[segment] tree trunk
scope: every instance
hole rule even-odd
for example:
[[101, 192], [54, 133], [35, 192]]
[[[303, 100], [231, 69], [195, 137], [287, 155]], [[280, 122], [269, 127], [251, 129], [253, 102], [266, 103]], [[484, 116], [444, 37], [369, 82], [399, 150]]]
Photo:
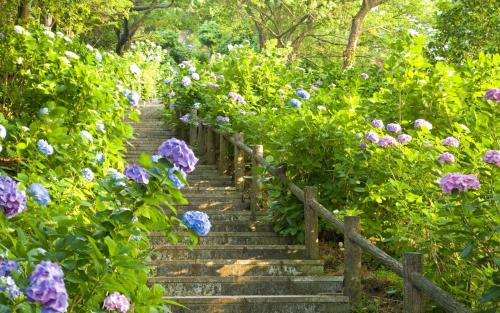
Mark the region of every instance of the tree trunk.
[[117, 33], [118, 41], [116, 45], [115, 52], [120, 55], [123, 53], [123, 50], [128, 41], [130, 41], [128, 19], [124, 17], [123, 22], [123, 26], [121, 31], [117, 29]]
[[22, 0], [19, 2], [18, 9], [17, 19], [16, 23], [20, 24], [19, 23], [20, 20], [27, 19], [30, 17], [31, 9], [31, 0]]
[[371, 9], [381, 4], [385, 0], [363, 0], [362, 4], [357, 14], [353, 17], [351, 29], [347, 45], [343, 53], [343, 68], [348, 69], [352, 67], [354, 63], [355, 59], [355, 54], [360, 35], [361, 35], [362, 31], [361, 29], [363, 21], [366, 16]]

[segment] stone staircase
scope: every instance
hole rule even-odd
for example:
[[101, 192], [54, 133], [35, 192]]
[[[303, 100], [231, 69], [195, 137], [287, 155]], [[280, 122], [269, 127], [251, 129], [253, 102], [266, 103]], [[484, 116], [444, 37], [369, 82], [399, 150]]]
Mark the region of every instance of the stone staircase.
[[[198, 165], [195, 171], [188, 176], [189, 187], [184, 188], [183, 192], [190, 204], [177, 206], [179, 216], [187, 210], [198, 210], [206, 212], [210, 217], [213, 226], [209, 236], [200, 238], [199, 245], [190, 250], [183, 245], [172, 245], [159, 234], [153, 233], [150, 237], [154, 253], [152, 265], [156, 267], [156, 275], [150, 281], [162, 284], [167, 290], [168, 299], [178, 302], [187, 308], [171, 307], [172, 312], [213, 313], [338, 313], [349, 312], [348, 298], [342, 295], [343, 277], [325, 275], [323, 261], [308, 259], [304, 245], [295, 245], [291, 239], [278, 236], [273, 231], [272, 225], [261, 222], [265, 212], [257, 212], [257, 222], [251, 221], [249, 205], [244, 195], [236, 190], [231, 177], [218, 175], [216, 165]], [[128, 156], [132, 159], [141, 153], [136, 149], [143, 149], [147, 152], [154, 153], [159, 144], [172, 136], [172, 130], [161, 123], [161, 108], [157, 105], [149, 105], [143, 109], [142, 120], [136, 127], [138, 138]]]

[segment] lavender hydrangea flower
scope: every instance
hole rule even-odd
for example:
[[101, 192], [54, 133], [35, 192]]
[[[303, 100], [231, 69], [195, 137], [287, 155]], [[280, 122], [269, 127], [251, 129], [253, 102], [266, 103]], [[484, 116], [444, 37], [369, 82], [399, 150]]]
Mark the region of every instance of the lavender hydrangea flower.
[[7, 176], [0, 176], [0, 209], [7, 217], [9, 219], [26, 210], [27, 210], [26, 203], [26, 196], [25, 192], [20, 190], [17, 184], [14, 180]]
[[369, 131], [369, 132], [365, 134], [365, 138], [369, 140], [369, 141], [373, 143], [377, 143], [379, 142], [379, 138], [377, 134], [375, 132]]
[[137, 106], [140, 100], [140, 95], [133, 91], [127, 95], [127, 98], [129, 105], [133, 106]]
[[386, 127], [387, 131], [393, 133], [400, 133], [402, 131], [402, 127], [398, 124], [394, 123], [389, 123]]
[[87, 168], [84, 168], [81, 172], [84, 176], [87, 182], [91, 182], [94, 178], [94, 174], [91, 169]]
[[93, 137], [88, 131], [84, 130], [83, 129], [80, 133], [80, 136], [83, 141], [87, 143], [88, 142], [93, 142]]
[[51, 200], [50, 195], [48, 191], [42, 184], [38, 183], [33, 183], [29, 188], [30, 193], [34, 199], [38, 204], [43, 206], [47, 205], [50, 201]]
[[38, 150], [44, 154], [44, 155], [48, 156], [52, 155], [54, 151], [52, 146], [45, 140], [43, 139], [41, 139], [37, 141], [37, 146]]
[[441, 143], [446, 146], [459, 147], [459, 140], [457, 138], [453, 137], [448, 137], [444, 139], [443, 139]]
[[185, 87], [189, 87], [187, 86], [191, 85], [191, 78], [188, 76], [184, 76], [181, 81], [181, 84]]
[[433, 128], [432, 124], [427, 121], [423, 119], [417, 119], [414, 123], [414, 127], [417, 128], [425, 128], [429, 130], [431, 130]]
[[174, 78], [167, 78], [164, 80], [164, 84], [168, 85], [172, 83], [173, 79]]
[[289, 102], [292, 107], [297, 108], [301, 107], [302, 104], [300, 100], [293, 98], [295, 99], [291, 99], [290, 102]]
[[442, 177], [439, 181], [443, 193], [451, 194], [454, 192], [464, 192], [470, 189], [480, 189], [480, 182], [474, 174], [465, 175], [460, 173], [449, 173]]
[[185, 185], [181, 180], [176, 174], [178, 171], [185, 180], [187, 176], [185, 172], [174, 167], [168, 171], [168, 177], [174, 184], [177, 189], [183, 188]]
[[167, 94], [171, 97], [175, 97], [176, 95], [175, 91], [171, 90], [173, 91], [171, 91]]
[[175, 138], [171, 138], [160, 145], [158, 149], [158, 154], [170, 161], [172, 164], [187, 173], [191, 173], [193, 171], [198, 160], [195, 156], [192, 150], [188, 147], [184, 141], [179, 140]]
[[364, 149], [362, 150], [366, 149], [367, 145], [368, 144], [364, 141], [363, 140], [360, 144], [360, 149]]
[[6, 276], [0, 276], [0, 293], [6, 293], [9, 298], [13, 300], [22, 295], [21, 291], [16, 284], [12, 277]]
[[496, 102], [500, 102], [500, 88], [494, 88], [487, 91], [484, 96], [484, 100], [491, 100]]
[[397, 140], [394, 138], [390, 136], [385, 136], [381, 138], [380, 139], [378, 142], [379, 147], [386, 148], [386, 147], [395, 146], [397, 145]]
[[296, 92], [296, 93], [298, 97], [303, 99], [308, 100], [310, 99], [310, 94], [305, 90], [301, 89], [297, 89]]
[[101, 152], [97, 152], [96, 155], [96, 162], [101, 165], [103, 164], [106, 158], [104, 154]]
[[205, 236], [209, 233], [212, 226], [210, 222], [209, 217], [206, 213], [198, 211], [188, 211], [183, 215], [181, 219], [186, 225], [190, 229], [200, 236]]
[[454, 157], [451, 153], [447, 152], [440, 154], [438, 158], [438, 162], [443, 163], [453, 163], [455, 162], [455, 158]]
[[229, 92], [228, 95], [228, 97], [234, 100], [239, 103], [244, 104], [246, 104], [246, 102], [243, 96], [242, 96], [237, 93], [233, 92]]
[[105, 298], [103, 304], [103, 308], [107, 310], [108, 311], [116, 311], [122, 313], [126, 313], [130, 308], [130, 303], [129, 299], [125, 296], [117, 292], [113, 292]]
[[378, 128], [384, 129], [382, 128], [384, 128], [384, 124], [382, 120], [377, 119], [373, 119], [370, 123], [373, 127]]
[[18, 272], [20, 268], [18, 263], [14, 260], [4, 260], [0, 261], [0, 276], [10, 276], [12, 273], [17, 272]]
[[400, 143], [406, 143], [411, 142], [412, 138], [413, 137], [407, 134], [402, 134], [398, 136], [397, 139]]
[[192, 73], [191, 76], [192, 79], [196, 81], [200, 80], [200, 75], [197, 73]]
[[132, 165], [127, 166], [124, 171], [125, 176], [137, 182], [138, 183], [145, 184], [149, 184], [150, 174], [147, 170], [136, 164], [132, 164]]
[[217, 122], [220, 123], [228, 123], [230, 121], [229, 117], [221, 116], [217, 116], [216, 119]]
[[68, 296], [64, 281], [64, 274], [61, 268], [58, 264], [47, 261], [43, 261], [37, 265], [34, 271], [29, 277], [30, 285], [26, 290], [26, 294], [29, 300], [33, 301], [40, 302], [42, 306], [42, 312], [51, 313], [59, 313], [66, 312], [68, 305]]
[[369, 75], [366, 73], [361, 73], [360, 75], [360, 79], [361, 78], [365, 80], [369, 78]]
[[220, 87], [220, 85], [215, 83], [211, 83], [207, 84], [208, 86], [214, 89], [219, 89]]
[[128, 97], [128, 95], [132, 92], [128, 89], [122, 89], [121, 92], [124, 97]]
[[151, 161], [155, 163], [159, 161], [162, 157], [159, 155], [152, 155], [151, 157]]
[[182, 122], [186, 124], [189, 123], [190, 118], [190, 114], [186, 114], [184, 115], [180, 118], [178, 119]]
[[6, 128], [2, 125], [0, 125], [0, 138], [3, 139], [7, 136], [7, 132]]
[[488, 150], [483, 156], [483, 160], [484, 162], [489, 164], [493, 164], [497, 166], [500, 166], [500, 150]]

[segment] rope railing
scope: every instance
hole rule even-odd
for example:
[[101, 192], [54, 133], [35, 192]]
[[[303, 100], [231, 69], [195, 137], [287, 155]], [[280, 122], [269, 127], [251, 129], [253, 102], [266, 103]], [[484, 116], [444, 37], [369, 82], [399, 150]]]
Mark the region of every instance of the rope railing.
[[[366, 252], [404, 280], [404, 298], [403, 307], [405, 313], [424, 313], [424, 295], [431, 299], [449, 313], [472, 313], [467, 307], [456, 300], [448, 293], [423, 276], [423, 255], [419, 253], [404, 253], [402, 262], [400, 262], [373, 244], [360, 233], [360, 217], [346, 216], [343, 221], [316, 200], [317, 187], [307, 187], [303, 190], [294, 183], [287, 177], [285, 168], [272, 166], [263, 156], [263, 145], [256, 145], [252, 148], [245, 144], [243, 140], [243, 133], [232, 136], [205, 123], [190, 126], [189, 137], [191, 145], [199, 148], [199, 153], [204, 156], [209, 164], [217, 164], [220, 175], [228, 172], [229, 153], [228, 142], [234, 146], [234, 178], [239, 190], [243, 190], [245, 171], [245, 154], [252, 162], [252, 182], [250, 188], [250, 201], [251, 217], [255, 219], [259, 199], [261, 192], [262, 171], [257, 168], [263, 168], [287, 186], [289, 191], [304, 204], [305, 228], [305, 242], [306, 250], [310, 258], [314, 259], [319, 257], [318, 221], [319, 217], [331, 223], [337, 231], [344, 235], [344, 293], [349, 296], [352, 303], [360, 303], [362, 291], [361, 274], [361, 260], [362, 252]], [[192, 112], [195, 117], [197, 112]]]

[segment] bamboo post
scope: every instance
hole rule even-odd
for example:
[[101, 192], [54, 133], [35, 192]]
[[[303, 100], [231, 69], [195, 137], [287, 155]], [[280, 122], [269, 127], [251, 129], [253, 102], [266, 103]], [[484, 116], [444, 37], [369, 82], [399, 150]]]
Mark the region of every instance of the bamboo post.
[[205, 126], [200, 122], [198, 126], [198, 153], [200, 157], [203, 157], [205, 154], [206, 150], [206, 137], [205, 139], [206, 134], [205, 130]]
[[361, 273], [361, 259], [362, 251], [360, 247], [350, 239], [350, 234], [360, 233], [360, 218], [356, 216], [346, 216], [344, 222], [345, 227], [344, 238], [344, 261], [345, 265], [344, 274], [344, 283], [345, 293], [350, 299], [352, 304], [356, 304], [360, 303], [362, 294]]
[[207, 126], [207, 140], [206, 144], [207, 156], [207, 163], [210, 164], [215, 164], [215, 143], [214, 132], [211, 126]]
[[[244, 186], [245, 182], [244, 180], [245, 170], [245, 155], [243, 150], [239, 149], [237, 145], [234, 145], [234, 177], [235, 183], [237, 190], [241, 192], [244, 190]], [[235, 135], [235, 140], [243, 143], [243, 135], [244, 134], [240, 133]]]
[[410, 277], [411, 273], [416, 273], [423, 274], [423, 255], [419, 253], [405, 253], [403, 256], [403, 269], [404, 291], [404, 313], [424, 313], [424, 300], [423, 295], [413, 284]]
[[222, 133], [219, 136], [219, 152], [218, 169], [218, 173], [223, 176], [226, 172], [228, 168], [228, 161], [229, 157], [228, 150], [228, 142]]
[[190, 121], [189, 138], [189, 142], [192, 148], [193, 147], [197, 146], [197, 110], [195, 109], [194, 108], [191, 112], [190, 117]]
[[311, 206], [311, 202], [316, 199], [317, 195], [317, 188], [308, 186], [304, 188], [304, 206], [305, 228], [305, 244], [308, 255], [310, 259], [319, 259], [319, 250], [318, 227], [318, 215]]
[[263, 145], [255, 145], [253, 149], [252, 170], [252, 185], [250, 195], [250, 200], [251, 216], [252, 220], [256, 220], [256, 212], [258, 208], [258, 202], [261, 190], [261, 176], [259, 163], [256, 161], [255, 157], [263, 157]]

